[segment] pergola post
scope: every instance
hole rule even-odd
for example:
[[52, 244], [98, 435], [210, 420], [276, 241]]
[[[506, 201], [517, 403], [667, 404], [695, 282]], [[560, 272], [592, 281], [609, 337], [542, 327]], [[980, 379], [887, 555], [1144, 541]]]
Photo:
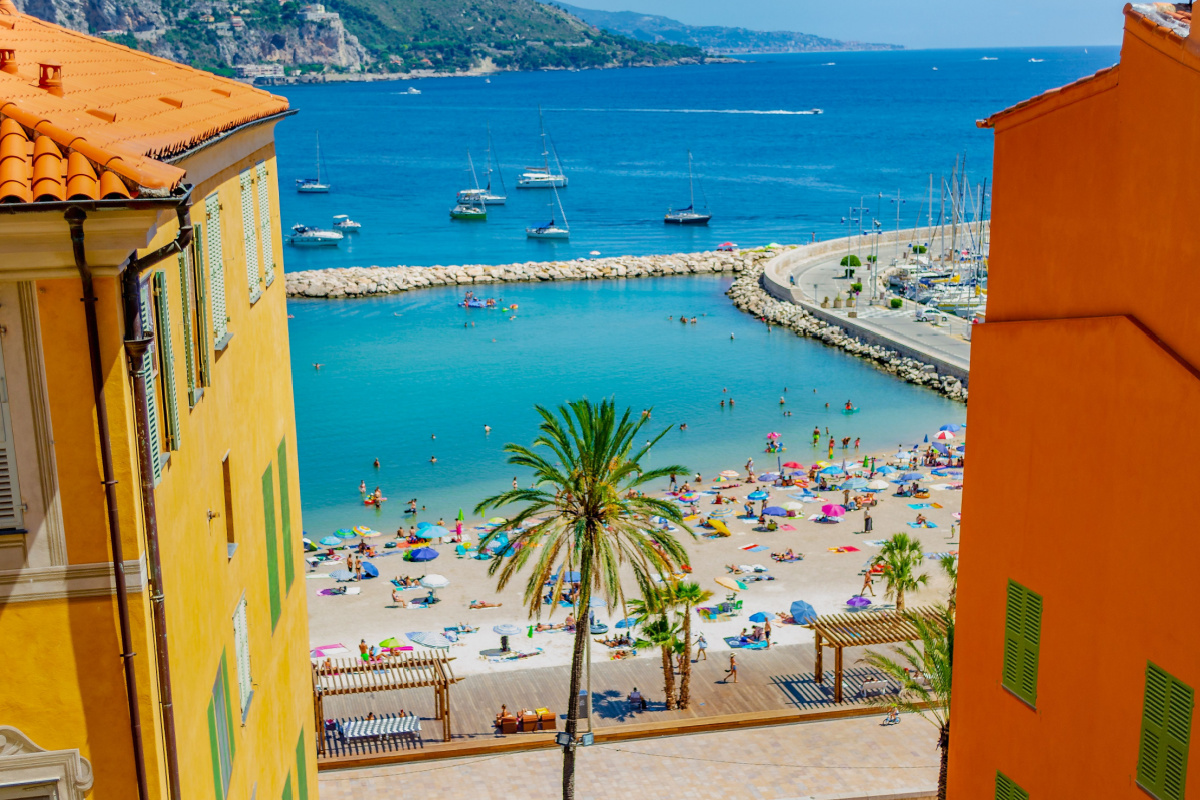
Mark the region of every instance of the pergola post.
[[834, 697], [835, 703], [841, 703], [843, 699], [843, 649], [840, 645], [835, 648], [835, 684]]
[[815, 662], [815, 681], [818, 683], [823, 683], [823, 650], [821, 633], [817, 632], [815, 635], [815, 645], [816, 649]]
[[452, 738], [450, 700], [449, 696], [450, 688], [450, 684], [446, 683], [444, 687], [444, 706], [443, 729], [443, 738], [444, 742], [450, 742]]

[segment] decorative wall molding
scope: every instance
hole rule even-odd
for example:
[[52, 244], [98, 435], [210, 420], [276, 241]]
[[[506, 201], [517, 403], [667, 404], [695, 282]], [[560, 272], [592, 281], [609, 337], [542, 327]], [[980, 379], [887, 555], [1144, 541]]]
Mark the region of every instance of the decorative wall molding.
[[[0, 607], [7, 603], [74, 598], [111, 596], [115, 591], [115, 581], [111, 562], [0, 571]], [[147, 575], [144, 560], [124, 561], [128, 595], [139, 593], [146, 589]]]
[[54, 790], [53, 795], [59, 800], [83, 800], [93, 784], [93, 772], [90, 762], [81, 756], [79, 749], [57, 750], [47, 750], [39, 746], [17, 728], [0, 724], [0, 791], [7, 786], [45, 786]]

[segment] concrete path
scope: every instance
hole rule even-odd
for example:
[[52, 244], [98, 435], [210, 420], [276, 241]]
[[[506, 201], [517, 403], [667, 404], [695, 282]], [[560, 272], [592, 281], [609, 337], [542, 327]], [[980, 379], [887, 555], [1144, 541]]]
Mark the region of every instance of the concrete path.
[[[899, 725], [883, 726], [879, 715], [873, 717], [610, 743], [580, 749], [577, 764], [577, 797], [584, 800], [662, 797], [780, 800], [787, 798], [928, 797], [935, 793], [939, 762], [935, 727], [922, 719], [906, 714]], [[321, 800], [358, 800], [369, 797], [458, 797], [476, 800], [510, 800], [514, 797], [550, 798], [560, 796], [562, 751], [553, 749], [458, 759], [326, 772], [318, 776]]]

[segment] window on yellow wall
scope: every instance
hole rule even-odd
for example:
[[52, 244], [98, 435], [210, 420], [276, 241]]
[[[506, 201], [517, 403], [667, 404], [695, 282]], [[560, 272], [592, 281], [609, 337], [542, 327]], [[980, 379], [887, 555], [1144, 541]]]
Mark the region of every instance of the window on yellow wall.
[[274, 255], [269, 192], [268, 172], [265, 162], [258, 162], [255, 167], [258, 205], [259, 233], [259, 240], [262, 256], [261, 263], [265, 286], [269, 287], [274, 279]]
[[247, 169], [239, 174], [243, 241], [250, 301], [252, 305], [261, 295], [259, 259], [258, 232], [255, 215], [254, 175], [252, 169]]
[[253, 694], [253, 690], [246, 608], [246, 599], [244, 595], [238, 603], [233, 618], [237, 677], [242, 718], [244, 723]]
[[232, 716], [228, 690], [226, 660], [223, 653], [208, 706], [208, 720], [210, 751], [216, 796], [221, 800], [228, 796], [235, 749], [230, 722]]
[[151, 285], [154, 298], [155, 340], [158, 357], [160, 395], [163, 412], [163, 431], [168, 449], [174, 451], [180, 448], [180, 427], [175, 374], [175, 362], [172, 335], [173, 330], [170, 297], [167, 289], [166, 274], [162, 270], [153, 272]]
[[195, 403], [205, 387], [210, 386], [210, 375], [212, 344], [210, 333], [210, 315], [208, 274], [205, 265], [205, 225], [196, 221], [193, 242], [187, 253], [190, 257], [189, 270], [190, 282], [188, 288], [190, 292], [188, 319], [192, 323], [194, 334], [193, 339], [196, 394], [191, 402]]
[[139, 282], [139, 292], [138, 309], [143, 336], [152, 338], [150, 342], [137, 377], [143, 384], [147, 415], [147, 438], [154, 484], [158, 484], [162, 477], [165, 460], [163, 450], [162, 422], [164, 414], [160, 401], [162, 393], [159, 384], [159, 361], [153, 339], [154, 327], [154, 313], [151, 297], [150, 279], [146, 277]]
[[228, 328], [229, 320], [227, 308], [226, 275], [221, 218], [221, 205], [218, 195], [214, 193], [206, 198], [205, 204], [206, 253], [209, 283], [212, 333], [214, 350], [221, 351], [226, 347], [232, 336]]

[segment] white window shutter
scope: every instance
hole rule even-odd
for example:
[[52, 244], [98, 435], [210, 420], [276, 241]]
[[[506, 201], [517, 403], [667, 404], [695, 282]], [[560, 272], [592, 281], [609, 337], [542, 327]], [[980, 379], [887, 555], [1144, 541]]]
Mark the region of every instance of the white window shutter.
[[[147, 445], [150, 452], [151, 463], [154, 485], [158, 484], [162, 478], [161, 429], [156, 392], [155, 373], [154, 366], [156, 354], [153, 341], [150, 343], [143, 360], [143, 367], [138, 376], [143, 383], [147, 409]], [[154, 333], [153, 316], [150, 303], [148, 282], [142, 282], [139, 291], [139, 313], [141, 320], [143, 337], [152, 337]]]
[[271, 212], [266, 164], [261, 162], [256, 165], [256, 172], [259, 220], [259, 238], [262, 256], [261, 264], [266, 285], [270, 285], [274, 279], [273, 239], [271, 224]]
[[159, 350], [159, 360], [164, 396], [164, 407], [166, 415], [165, 428], [168, 449], [173, 451], [179, 449], [180, 435], [180, 428], [174, 367], [174, 354], [171, 335], [170, 299], [168, 295], [164, 271], [156, 271], [153, 275], [153, 291], [156, 303], [159, 324], [156, 339]]
[[247, 710], [252, 692], [252, 677], [251, 673], [246, 608], [246, 600], [243, 596], [238, 605], [233, 619], [235, 638], [235, 650], [237, 674], [240, 698], [240, 706], [243, 716]]
[[196, 376], [195, 365], [195, 342], [193, 336], [193, 307], [191, 289], [190, 248], [180, 253], [178, 257], [178, 262], [180, 281], [180, 291], [184, 340], [184, 349], [189, 408], [195, 405]]
[[23, 528], [23, 508], [18, 479], [15, 448], [13, 438], [6, 377], [2, 354], [0, 354], [0, 530], [19, 530]]
[[228, 321], [225, 286], [223, 253], [220, 218], [220, 203], [217, 194], [212, 194], [206, 200], [207, 253], [210, 281], [209, 289], [212, 313], [212, 333], [214, 342], [220, 342], [226, 337]]
[[240, 173], [241, 205], [245, 257], [249, 294], [252, 303], [261, 293], [260, 285], [259, 252], [255, 214], [253, 173], [248, 169]]

